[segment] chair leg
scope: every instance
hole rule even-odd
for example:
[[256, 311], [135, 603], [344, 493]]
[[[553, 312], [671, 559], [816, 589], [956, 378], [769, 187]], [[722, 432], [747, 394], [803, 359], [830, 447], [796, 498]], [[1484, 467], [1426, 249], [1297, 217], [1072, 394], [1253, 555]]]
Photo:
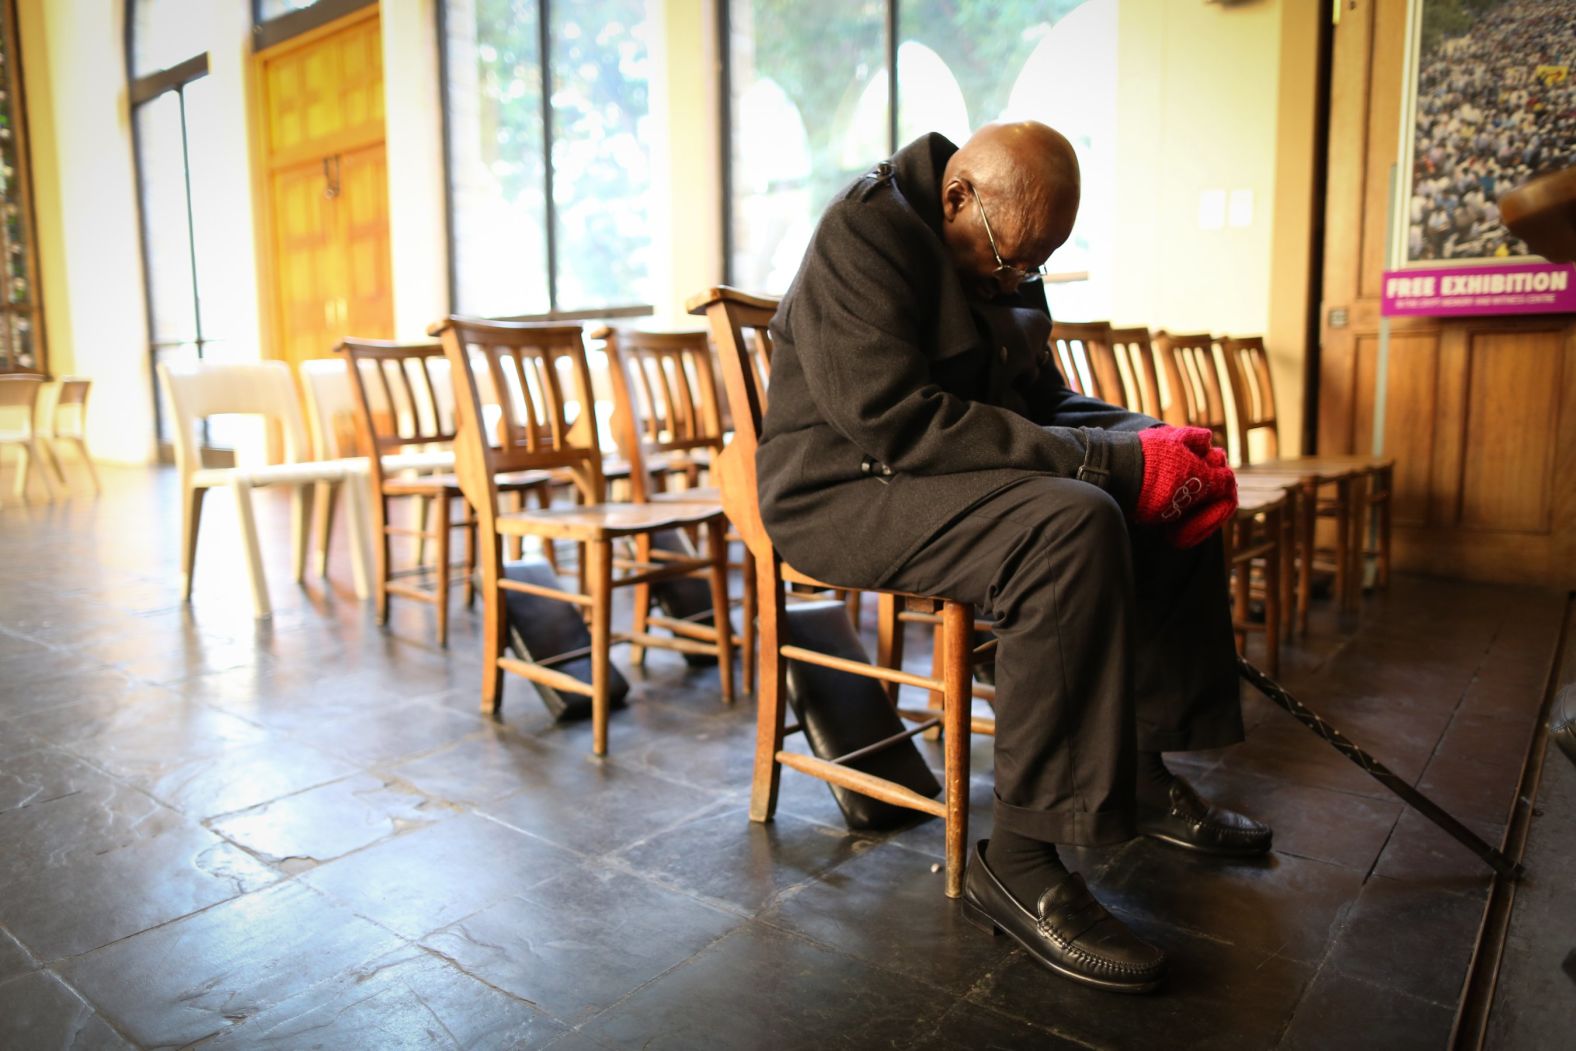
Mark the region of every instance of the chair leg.
[[50, 469], [63, 490], [69, 492], [69, 487], [58, 452], [53, 439], [41, 436], [35, 441], [42, 451]]
[[102, 489], [96, 467], [87, 447], [85, 438], [78, 437], [68, 439], [76, 445], [91, 479], [95, 495], [100, 494]]
[[1267, 670], [1271, 676], [1279, 676], [1279, 656], [1281, 617], [1281, 571], [1282, 567], [1281, 546], [1284, 542], [1282, 526], [1282, 510], [1273, 510], [1266, 515], [1264, 527], [1267, 536], [1275, 538], [1275, 546], [1266, 554], [1264, 570], [1265, 607], [1264, 632]]
[[1301, 521], [1300, 525], [1297, 611], [1298, 633], [1306, 637], [1309, 627], [1309, 618], [1313, 581], [1313, 566], [1316, 543], [1317, 513], [1317, 484], [1310, 483], [1302, 488], [1300, 495]]
[[844, 592], [843, 599], [846, 610], [854, 627], [856, 635], [859, 633], [862, 610], [862, 590], [852, 589]]
[[373, 556], [375, 575], [375, 604], [376, 621], [380, 626], [388, 623], [389, 602], [388, 585], [391, 573], [391, 539], [389, 531], [390, 509], [390, 498], [378, 491], [374, 491], [372, 500], [373, 518], [372, 526]]
[[190, 602], [193, 584], [198, 531], [203, 503], [207, 489], [187, 486], [183, 494], [182, 519], [182, 602]]
[[29, 443], [17, 443], [17, 473], [14, 482], [14, 496], [17, 501], [24, 504], [28, 502], [27, 487], [31, 461], [31, 447]]
[[707, 550], [711, 557], [711, 587], [713, 606], [713, 615], [718, 653], [719, 676], [723, 703], [730, 705], [736, 701], [733, 675], [733, 638], [728, 591], [726, 524], [720, 517], [707, 523]]
[[434, 538], [435, 562], [434, 582], [436, 609], [437, 642], [440, 647], [446, 647], [447, 643], [450, 570], [450, 546], [452, 527], [451, 515], [452, 507], [450, 495], [443, 493], [434, 497], [432, 503], [433, 515], [436, 532]]
[[759, 621], [759, 659], [757, 667], [757, 732], [750, 809], [750, 820], [763, 822], [771, 820], [776, 808], [781, 769], [776, 757], [782, 746], [784, 734], [784, 703], [786, 696], [786, 665], [780, 653], [785, 614], [782, 585], [776, 555], [772, 554], [765, 558], [755, 560], [757, 575], [757, 594], [760, 602]]
[[[649, 583], [640, 583], [631, 586], [632, 598], [632, 633], [638, 635], [648, 632], [652, 592]], [[641, 533], [633, 537], [636, 561], [646, 565], [652, 560], [652, 543], [649, 533]], [[628, 651], [628, 658], [632, 665], [643, 668], [647, 647], [631, 641]]]
[[493, 530], [493, 522], [489, 517], [479, 525], [479, 540], [483, 601], [483, 664], [481, 690], [481, 710], [485, 715], [495, 716], [501, 706], [504, 672], [498, 661], [503, 654], [506, 625], [505, 597], [499, 585], [501, 575], [502, 538]]
[[[542, 537], [540, 541], [544, 558], [556, 576], [560, 573], [554, 541], [549, 537]], [[552, 494], [550, 485], [542, 485], [533, 490], [540, 510], [550, 510], [552, 505]], [[517, 559], [521, 557], [522, 538], [517, 539], [511, 538], [513, 544], [511, 557]], [[524, 506], [525, 497], [522, 493], [519, 499], [521, 510]]]
[[368, 548], [371, 535], [368, 520], [369, 478], [351, 473], [343, 483], [349, 518], [348, 529], [354, 591], [358, 600], [366, 600], [371, 592], [369, 585]]
[[[932, 645], [931, 678], [938, 681], [942, 680], [944, 673], [945, 650], [944, 631], [944, 623], [937, 622], [932, 630]], [[942, 714], [944, 707], [944, 691], [930, 690], [927, 697], [927, 709], [938, 714]], [[925, 740], [934, 741], [941, 737], [942, 730], [938, 726], [925, 731], [921, 735]]]
[[427, 542], [430, 529], [430, 506], [431, 498], [424, 495], [419, 495], [415, 497], [417, 521], [416, 526], [419, 535], [415, 538], [416, 548], [415, 564], [419, 566], [425, 564], [427, 556]]
[[331, 540], [333, 521], [338, 494], [342, 483], [325, 481], [316, 483], [316, 493], [314, 511], [314, 530], [317, 540], [316, 563], [316, 572], [319, 578], [326, 579], [329, 573], [329, 549]]
[[754, 693], [756, 689], [758, 644], [757, 633], [758, 582], [756, 576], [754, 557], [745, 546], [741, 562], [742, 589], [741, 662], [742, 689], [747, 693]]
[[251, 496], [251, 487], [242, 482], [235, 482], [231, 487], [236, 503], [238, 522], [240, 526], [254, 602], [254, 616], [258, 619], [268, 618], [271, 614], [265, 574], [260, 552]]
[[962, 895], [968, 846], [969, 780], [972, 692], [971, 685], [971, 667], [973, 612], [968, 605], [949, 601], [943, 604], [942, 615], [945, 656], [943, 673], [944, 693], [944, 738], [946, 810], [946, 895], [952, 899]]
[[298, 585], [304, 582], [309, 555], [316, 487], [315, 483], [292, 486], [292, 563], [295, 581]]
[[1379, 543], [1378, 586], [1383, 589], [1388, 587], [1391, 564], [1391, 544], [1392, 512], [1394, 504], [1393, 473], [1389, 468], [1383, 472], [1384, 498], [1379, 504]]
[[467, 501], [461, 493], [461, 526], [464, 532], [464, 579], [463, 583], [465, 603], [467, 610], [474, 608], [475, 594], [475, 575], [477, 547], [476, 517]]
[[[1228, 577], [1231, 581], [1235, 634], [1238, 652], [1246, 652], [1247, 629], [1250, 613], [1252, 559], [1248, 558], [1234, 565], [1228, 562]], [[1252, 540], [1251, 534], [1252, 524], [1251, 519], [1247, 521], [1234, 521], [1226, 523], [1225, 530], [1232, 534], [1234, 546], [1239, 544], [1245, 548], [1251, 546]]]
[[[899, 617], [900, 609], [897, 597], [885, 592], [878, 594], [878, 632], [877, 665], [893, 669], [901, 669], [904, 653], [904, 626]], [[895, 706], [899, 700], [900, 684], [887, 682], [882, 684], [889, 701]]]
[[612, 561], [611, 541], [597, 540], [584, 545], [584, 561], [590, 564], [583, 567], [583, 577], [589, 583], [592, 677], [593, 754], [599, 757], [607, 755], [610, 649]]

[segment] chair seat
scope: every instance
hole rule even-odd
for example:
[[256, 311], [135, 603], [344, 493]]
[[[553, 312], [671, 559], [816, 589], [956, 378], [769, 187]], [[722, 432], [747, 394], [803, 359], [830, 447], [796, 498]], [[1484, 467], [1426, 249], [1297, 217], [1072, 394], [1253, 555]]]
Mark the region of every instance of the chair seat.
[[1278, 489], [1238, 488], [1238, 516], [1261, 514], [1284, 506], [1286, 502], [1285, 494]]
[[651, 503], [660, 504], [690, 503], [701, 504], [721, 504], [721, 491], [715, 487], [698, 487], [676, 491], [665, 491], [652, 494], [649, 499]]
[[1256, 464], [1244, 465], [1234, 470], [1239, 480], [1246, 477], [1284, 478], [1290, 481], [1302, 479], [1315, 479], [1320, 482], [1334, 482], [1363, 474], [1367, 470], [1364, 466], [1354, 463], [1338, 463], [1325, 461], [1275, 460]]
[[274, 485], [300, 485], [326, 481], [340, 481], [357, 473], [353, 460], [326, 460], [232, 468], [205, 468], [193, 472], [189, 483], [197, 487], [210, 488], [239, 484], [256, 488]]
[[637, 534], [641, 532], [697, 525], [722, 516], [721, 506], [706, 504], [641, 504], [605, 503], [590, 505], [505, 512], [498, 515], [496, 528], [499, 533], [592, 541]]
[[[405, 478], [387, 478], [384, 484], [385, 493], [391, 495], [431, 495], [445, 491], [460, 492], [460, 487], [457, 476], [452, 473], [434, 473]], [[499, 491], [518, 491], [537, 487], [554, 482], [553, 473], [545, 471], [523, 471], [495, 475]]]

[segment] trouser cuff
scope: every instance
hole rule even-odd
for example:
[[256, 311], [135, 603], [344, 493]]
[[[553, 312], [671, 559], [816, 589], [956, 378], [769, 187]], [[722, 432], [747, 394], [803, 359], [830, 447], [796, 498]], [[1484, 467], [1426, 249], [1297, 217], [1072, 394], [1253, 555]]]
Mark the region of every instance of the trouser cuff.
[[998, 795], [994, 801], [993, 814], [995, 827], [1004, 828], [1023, 836], [1051, 843], [1081, 846], [1101, 846], [1123, 842], [1135, 836], [1134, 814], [1132, 807], [1093, 812], [1050, 811], [1020, 807], [1004, 802]]

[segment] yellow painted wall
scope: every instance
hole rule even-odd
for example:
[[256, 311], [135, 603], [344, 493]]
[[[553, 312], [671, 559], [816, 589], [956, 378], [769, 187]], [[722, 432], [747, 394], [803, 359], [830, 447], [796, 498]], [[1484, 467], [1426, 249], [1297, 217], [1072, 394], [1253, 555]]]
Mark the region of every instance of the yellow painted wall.
[[[1167, 0], [1121, 0], [1119, 17], [1118, 96], [1118, 204], [1111, 313], [1117, 323], [1235, 335], [1264, 334], [1275, 363], [1285, 452], [1295, 451], [1300, 417], [1316, 64], [1316, 21], [1324, 5], [1317, 0], [1261, 0], [1236, 6]], [[1252, 200], [1247, 222], [1234, 223], [1230, 208], [1233, 197]]]
[[40, 183], [38, 231], [51, 370], [90, 376], [94, 381], [88, 436], [96, 456], [107, 461], [145, 462], [153, 452], [153, 421], [140, 250], [121, 34], [121, 4], [106, 5], [100, 0], [21, 0], [19, 6], [30, 121], [35, 133], [35, 177]]

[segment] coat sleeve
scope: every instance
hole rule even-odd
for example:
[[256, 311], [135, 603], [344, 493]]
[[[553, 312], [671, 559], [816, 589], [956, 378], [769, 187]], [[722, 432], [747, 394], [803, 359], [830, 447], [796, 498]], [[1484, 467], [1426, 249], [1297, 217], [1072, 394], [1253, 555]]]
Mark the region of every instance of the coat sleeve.
[[933, 383], [919, 327], [928, 312], [920, 306], [936, 296], [935, 276], [914, 265], [915, 246], [885, 211], [854, 199], [834, 203], [819, 225], [794, 293], [793, 339], [811, 395], [822, 418], [853, 445], [895, 471], [931, 476], [1008, 467], [1072, 477], [1085, 462], [1091, 442], [1106, 446], [1088, 459], [1111, 469], [1107, 487], [1126, 509], [1134, 502], [1143, 464], [1135, 435], [1041, 425], [1011, 410], [958, 397]]

